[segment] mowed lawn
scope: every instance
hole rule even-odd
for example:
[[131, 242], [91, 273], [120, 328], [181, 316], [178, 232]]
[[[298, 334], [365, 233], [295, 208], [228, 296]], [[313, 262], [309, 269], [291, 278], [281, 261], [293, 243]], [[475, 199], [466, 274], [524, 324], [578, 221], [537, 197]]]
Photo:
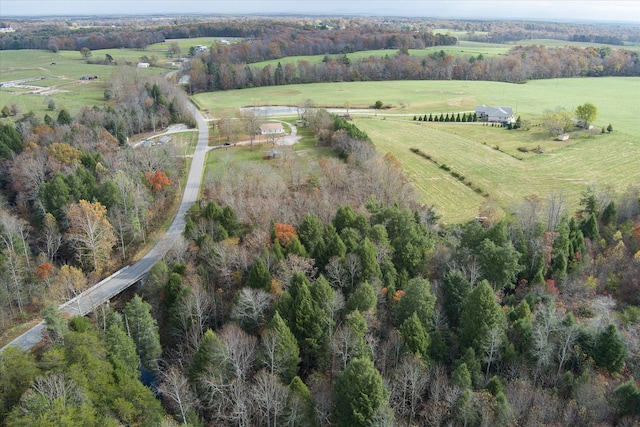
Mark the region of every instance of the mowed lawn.
[[553, 192], [560, 192], [568, 199], [570, 209], [577, 209], [581, 192], [589, 185], [610, 186], [618, 192], [623, 191], [630, 185], [640, 182], [640, 144], [637, 137], [623, 134], [603, 135], [582, 139], [546, 154], [532, 156], [522, 160], [518, 160], [476, 140], [446, 131], [435, 124], [417, 124], [379, 118], [355, 118], [355, 124], [370, 135], [379, 153], [391, 152], [396, 156], [415, 186], [421, 193], [424, 202], [435, 206], [445, 222], [452, 223], [468, 220], [476, 216], [484, 199], [476, 193], [427, 160], [411, 152], [409, 148], [417, 148], [439, 162], [445, 164], [488, 193], [503, 210], [507, 211], [526, 195], [536, 194], [544, 198]]

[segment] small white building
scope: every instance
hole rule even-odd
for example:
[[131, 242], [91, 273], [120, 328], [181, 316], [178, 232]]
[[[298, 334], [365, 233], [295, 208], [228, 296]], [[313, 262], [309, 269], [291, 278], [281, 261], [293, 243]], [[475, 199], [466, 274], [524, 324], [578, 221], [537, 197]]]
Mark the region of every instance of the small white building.
[[267, 123], [260, 125], [260, 131], [262, 135], [282, 134], [284, 133], [284, 129], [281, 123]]
[[144, 62], [140, 62], [137, 64], [137, 68], [148, 68], [150, 67], [150, 63]]
[[565, 141], [570, 139], [570, 135], [566, 133], [560, 135], [558, 135], [557, 140], [560, 141]]
[[476, 107], [475, 111], [479, 121], [484, 121], [498, 123], [514, 123], [515, 121], [512, 108], [510, 107], [488, 107], [485, 105]]

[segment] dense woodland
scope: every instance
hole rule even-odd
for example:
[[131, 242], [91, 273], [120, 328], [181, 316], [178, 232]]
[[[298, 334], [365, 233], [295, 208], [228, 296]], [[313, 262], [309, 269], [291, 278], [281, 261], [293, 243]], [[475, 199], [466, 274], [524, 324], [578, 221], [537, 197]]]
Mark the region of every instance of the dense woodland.
[[193, 92], [234, 89], [288, 84], [354, 81], [419, 80], [481, 80], [523, 83], [532, 79], [614, 76], [640, 76], [640, 59], [636, 52], [622, 49], [565, 47], [553, 48], [542, 46], [515, 46], [504, 56], [486, 57], [482, 55], [462, 56], [447, 55], [443, 50], [424, 56], [412, 56], [403, 48], [383, 56], [373, 56], [363, 59], [350, 59], [348, 54], [342, 54], [336, 57], [325, 56], [324, 60], [318, 64], [303, 60], [283, 65], [257, 67], [245, 64], [234, 64], [228, 60], [240, 46], [235, 44], [230, 46], [217, 45], [208, 55], [195, 57], [190, 63], [190, 69], [186, 69], [190, 77], [189, 90]]
[[[74, 319], [69, 323], [49, 308], [45, 313], [49, 339], [34, 357], [11, 350], [0, 357], [4, 421], [9, 425], [633, 425], [639, 414], [640, 393], [634, 379], [639, 374], [640, 187], [629, 188], [624, 194], [586, 187], [580, 212], [567, 212], [561, 194], [545, 198], [532, 194], [499, 219], [488, 202], [481, 212], [486, 221], [444, 227], [439, 225], [436, 212], [418, 203], [392, 154], [376, 155], [366, 135], [343, 119], [335, 119], [322, 110], [311, 110], [314, 125], [324, 144], [337, 148], [340, 158], [322, 158], [316, 165], [302, 164], [293, 156], [284, 156], [275, 164], [233, 164], [208, 176], [201, 203], [191, 208], [183, 240], [165, 261], [155, 266], [140, 293], [120, 313], [103, 306], [90, 319]], [[44, 248], [18, 241], [19, 231], [27, 229], [23, 219], [6, 211], [4, 216], [24, 225], [13, 233], [18, 245], [4, 248], [4, 272], [21, 258], [23, 275], [30, 272], [24, 250], [36, 253]], [[140, 384], [140, 373], [155, 379], [153, 387], [167, 414], [165, 418], [150, 390]], [[47, 278], [53, 287], [65, 268], [55, 266]], [[81, 275], [95, 267], [69, 259]], [[142, 172], [130, 174], [143, 184]]]
[[[270, 162], [231, 162], [208, 173], [200, 202], [189, 211], [183, 239], [155, 266], [136, 295], [119, 307], [100, 306], [89, 318], [62, 319], [54, 307], [126, 262], [162, 222], [178, 194], [177, 183], [184, 172], [182, 161], [170, 145], [129, 149], [125, 137], [179, 122], [193, 123], [183, 106], [182, 94], [166, 82], [137, 80], [119, 68], [107, 93], [108, 107], [85, 108], [73, 118], [64, 109], [41, 118], [9, 108], [15, 122], [0, 123], [0, 181], [3, 198], [0, 207], [0, 321], [3, 329], [40, 311], [48, 330], [40, 347], [28, 355], [11, 347], [0, 354], [0, 422], [9, 426], [187, 425], [198, 426], [356, 426], [637, 425], [640, 418], [640, 240], [640, 184], [617, 194], [607, 188], [585, 186], [578, 212], [568, 211], [562, 194], [528, 195], [500, 217], [489, 198], [477, 214], [483, 220], [444, 226], [433, 208], [419, 204], [394, 155], [376, 152], [368, 136], [348, 121], [312, 107], [305, 115], [320, 144], [333, 148], [338, 154], [311, 162], [291, 151]], [[534, 47], [520, 50], [520, 59], [554, 50]], [[597, 55], [602, 61], [618, 51]]]

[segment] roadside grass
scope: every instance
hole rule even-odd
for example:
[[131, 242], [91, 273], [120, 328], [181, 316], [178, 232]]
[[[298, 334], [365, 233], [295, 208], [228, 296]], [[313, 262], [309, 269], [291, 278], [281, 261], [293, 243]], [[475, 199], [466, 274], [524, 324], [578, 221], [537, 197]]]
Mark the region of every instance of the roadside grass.
[[483, 199], [470, 188], [457, 181], [448, 173], [427, 160], [411, 152], [410, 148], [417, 148], [464, 176], [470, 182], [487, 192], [506, 212], [526, 195], [536, 194], [544, 198], [553, 191], [565, 194], [570, 209], [577, 208], [581, 192], [589, 185], [608, 186], [617, 191], [622, 191], [630, 185], [640, 181], [640, 146], [630, 134], [600, 135], [575, 141], [555, 150], [550, 154], [531, 156], [521, 162], [472, 138], [450, 132], [435, 125], [399, 125], [398, 121], [366, 118], [355, 118], [354, 123], [371, 137], [379, 153], [391, 152], [395, 155], [416, 187], [421, 193], [424, 202], [435, 206], [445, 222], [452, 223], [470, 219], [476, 216]]

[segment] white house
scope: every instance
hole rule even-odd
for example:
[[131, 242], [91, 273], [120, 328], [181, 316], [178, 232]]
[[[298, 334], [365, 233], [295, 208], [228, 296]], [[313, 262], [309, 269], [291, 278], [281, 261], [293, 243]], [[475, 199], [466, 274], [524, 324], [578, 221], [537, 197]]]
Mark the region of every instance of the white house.
[[281, 123], [266, 123], [261, 125], [260, 126], [260, 131], [262, 135], [278, 134], [282, 134], [284, 133], [284, 129]]
[[475, 111], [479, 121], [483, 121], [501, 123], [511, 123], [515, 122], [513, 111], [511, 107], [488, 107], [483, 105], [481, 106], [477, 106]]

